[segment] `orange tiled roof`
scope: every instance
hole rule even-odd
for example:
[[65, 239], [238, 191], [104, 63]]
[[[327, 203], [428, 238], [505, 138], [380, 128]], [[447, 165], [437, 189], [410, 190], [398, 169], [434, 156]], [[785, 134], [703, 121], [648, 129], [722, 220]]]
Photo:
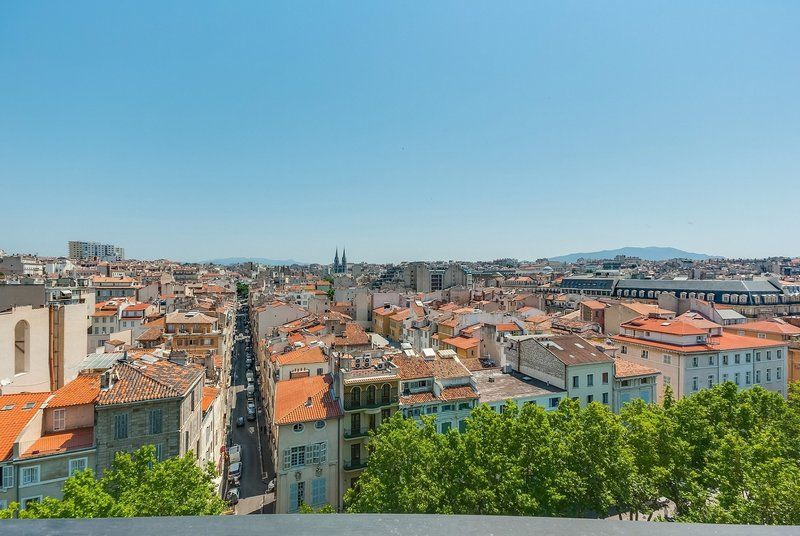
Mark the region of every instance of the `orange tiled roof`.
[[661, 372], [655, 369], [638, 364], [623, 358], [615, 358], [615, 377], [620, 378], [624, 378], [648, 375], [660, 374]]
[[122, 404], [154, 399], [182, 397], [196, 381], [200, 380], [204, 375], [204, 370], [202, 366], [192, 364], [188, 365], [179, 365], [166, 360], [160, 360], [153, 363], [141, 364], [119, 363], [113, 368], [118, 378], [108, 390], [101, 391], [97, 401], [99, 406]]
[[432, 392], [422, 392], [406, 395], [400, 396], [400, 403], [405, 404], [418, 404], [432, 402], [437, 399]]
[[44, 435], [34, 442], [22, 455], [23, 458], [48, 455], [78, 449], [92, 447], [94, 438], [93, 427], [88, 427]]
[[480, 397], [471, 386], [467, 385], [468, 386], [445, 387], [441, 393], [441, 399], [444, 401], [449, 401], [469, 399], [476, 399]]
[[611, 338], [619, 343], [627, 343], [666, 349], [678, 353], [710, 352], [719, 351], [727, 351], [739, 349], [777, 347], [786, 346], [785, 342], [735, 335], [729, 333], [723, 332], [720, 336], [708, 337], [709, 344], [696, 344], [683, 346], [679, 345], [659, 342], [619, 335]]
[[764, 333], [778, 334], [792, 336], [800, 335], [800, 328], [780, 319], [772, 319], [768, 320], [742, 323], [726, 326], [725, 330], [734, 331], [741, 331], [745, 333], [759, 332]]
[[[17, 437], [22, 430], [34, 416], [42, 403], [50, 397], [51, 393], [47, 392], [40, 393], [29, 393], [0, 395], [0, 429], [0, 462], [12, 456], [13, 445]], [[26, 409], [26, 404], [33, 404]]]
[[480, 339], [475, 338], [471, 337], [453, 337], [453, 338], [444, 339], [443, 343], [462, 349], [468, 349], [476, 347], [480, 344]]
[[59, 408], [85, 404], [93, 404], [96, 402], [100, 392], [100, 374], [94, 373], [79, 374], [75, 379], [74, 379], [55, 392], [53, 397], [48, 403], [48, 407], [55, 408]]
[[327, 359], [320, 346], [305, 346], [305, 347], [294, 350], [284, 354], [278, 354], [274, 357], [280, 365], [321, 363], [326, 361]]
[[497, 324], [495, 329], [499, 332], [510, 331], [518, 331], [522, 329], [514, 323], [504, 323], [502, 324]]
[[364, 329], [358, 324], [354, 322], [348, 322], [345, 326], [343, 335], [335, 337], [335, 344], [338, 346], [352, 346], [369, 345], [371, 341]]
[[621, 324], [622, 327], [639, 331], [647, 331], [681, 336], [690, 335], [705, 335], [709, 332], [705, 329], [700, 328], [685, 320], [666, 320], [654, 318], [638, 318]]
[[203, 414], [210, 408], [214, 401], [220, 393], [220, 389], [218, 388], [208, 386], [204, 386], [203, 391], [202, 408]]
[[429, 363], [420, 357], [408, 357], [403, 354], [399, 354], [393, 357], [392, 362], [398, 366], [399, 376], [400, 380], [407, 380], [433, 377], [434, 373]]
[[276, 382], [274, 419], [276, 424], [281, 425], [311, 421], [337, 418], [343, 415], [340, 406], [332, 397], [330, 392], [332, 380], [327, 376], [313, 376]]

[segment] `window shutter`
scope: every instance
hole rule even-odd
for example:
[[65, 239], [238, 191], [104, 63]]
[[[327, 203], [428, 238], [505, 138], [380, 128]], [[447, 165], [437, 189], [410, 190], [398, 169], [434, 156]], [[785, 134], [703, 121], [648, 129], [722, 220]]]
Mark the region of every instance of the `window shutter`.
[[284, 452], [284, 469], [289, 469], [291, 466], [291, 450], [289, 449], [285, 449]]
[[298, 487], [296, 482], [290, 483], [289, 506], [289, 512], [295, 512], [299, 509], [298, 498]]

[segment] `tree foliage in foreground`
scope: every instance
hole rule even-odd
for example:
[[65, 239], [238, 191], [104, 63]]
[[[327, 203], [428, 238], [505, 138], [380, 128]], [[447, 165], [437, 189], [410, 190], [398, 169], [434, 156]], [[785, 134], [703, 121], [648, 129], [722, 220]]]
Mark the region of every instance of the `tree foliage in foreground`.
[[62, 499], [47, 497], [40, 503], [32, 503], [23, 511], [15, 502], [4, 510], [0, 510], [0, 518], [84, 518], [213, 515], [221, 513], [225, 505], [217, 493], [212, 482], [216, 472], [211, 464], [204, 468], [198, 466], [191, 453], [184, 456], [158, 461], [153, 445], [146, 445], [133, 454], [119, 453], [110, 468], [98, 480], [91, 469], [75, 473], [64, 482]]
[[800, 524], [800, 400], [798, 388], [791, 389], [789, 400], [759, 387], [739, 391], [733, 383], [725, 383], [675, 402], [668, 392], [661, 406], [637, 400], [626, 405], [619, 416], [597, 402], [581, 409], [576, 401], [564, 400], [556, 411], [547, 412], [533, 403], [519, 408], [510, 402], [502, 415], [483, 405], [474, 411], [463, 434], [453, 429], [442, 435], [436, 432], [433, 418], [426, 418], [422, 426], [397, 414], [371, 437], [369, 463], [355, 489], [348, 490], [345, 499], [349, 512], [489, 514], [597, 517], [628, 513], [635, 518], [650, 518], [668, 502], [673, 503], [678, 521], [766, 524]]

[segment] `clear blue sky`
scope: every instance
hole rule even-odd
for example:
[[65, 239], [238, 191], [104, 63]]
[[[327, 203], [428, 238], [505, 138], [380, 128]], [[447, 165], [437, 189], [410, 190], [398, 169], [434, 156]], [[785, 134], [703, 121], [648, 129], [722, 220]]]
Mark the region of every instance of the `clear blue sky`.
[[64, 255], [69, 239], [108, 241], [125, 247], [130, 257], [190, 260], [241, 255], [329, 262], [335, 246], [346, 245], [349, 260], [528, 258], [632, 245], [661, 245], [727, 256], [798, 254], [800, 162], [800, 1], [622, 2], [523, 1], [519, 2], [368, 2], [5, 2], [0, 9], [0, 204], [3, 219], [0, 249]]

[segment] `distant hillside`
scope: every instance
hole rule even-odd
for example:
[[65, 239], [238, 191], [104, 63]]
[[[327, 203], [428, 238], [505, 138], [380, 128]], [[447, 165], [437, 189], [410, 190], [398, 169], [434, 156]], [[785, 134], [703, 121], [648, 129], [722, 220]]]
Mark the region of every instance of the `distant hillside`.
[[678, 258], [696, 260], [704, 260], [714, 257], [707, 254], [689, 252], [669, 247], [625, 247], [617, 249], [589, 252], [575, 253], [554, 257], [549, 257], [549, 260], [560, 262], [574, 262], [580, 258], [591, 260], [612, 259], [618, 255], [622, 255], [640, 258], [644, 260], [659, 261]]
[[233, 257], [229, 258], [214, 259], [203, 262], [221, 265], [231, 265], [249, 262], [275, 266], [303, 265], [307, 264], [291, 259], [280, 260], [261, 258], [237, 257]]

